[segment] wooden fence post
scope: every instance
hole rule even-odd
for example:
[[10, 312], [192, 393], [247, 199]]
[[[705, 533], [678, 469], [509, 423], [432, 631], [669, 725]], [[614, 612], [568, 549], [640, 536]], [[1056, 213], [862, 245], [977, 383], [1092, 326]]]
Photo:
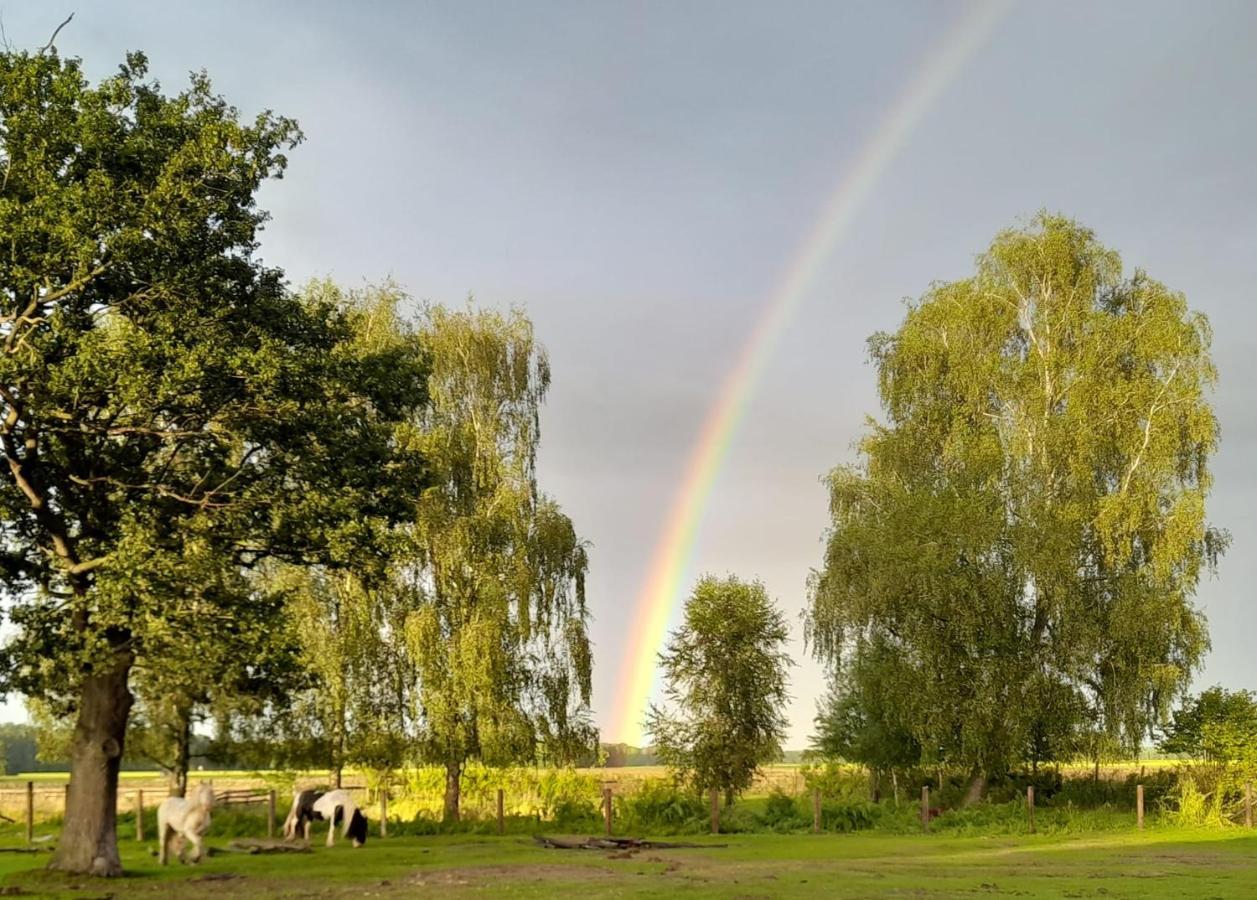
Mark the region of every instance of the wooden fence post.
[[612, 791], [610, 787], [604, 787], [603, 792], [603, 805], [605, 832], [608, 837], [612, 835]]
[[1137, 829], [1142, 830], [1144, 826], [1144, 785], [1138, 784], [1136, 790], [1137, 822]]
[[813, 834], [819, 834], [821, 830], [821, 800], [819, 788], [814, 788], [812, 795], [813, 819]]
[[267, 799], [267, 835], [268, 839], [273, 839], [275, 835], [276, 823], [276, 790], [273, 788], [268, 790]]
[[34, 782], [28, 781], [26, 787], [26, 805], [25, 838], [28, 846], [33, 845], [34, 815]]
[[68, 810], [70, 794], [70, 784], [68, 781], [64, 786], [63, 813], [63, 822], [64, 822], [66, 811]]
[[719, 792], [713, 789], [710, 796], [711, 818], [711, 833], [715, 834], [719, 833]]
[[505, 827], [504, 814], [504, 790], [500, 787], [497, 791], [497, 829], [499, 835], [503, 835]]
[[143, 817], [144, 815], [144, 798], [142, 789], [137, 789], [135, 813], [136, 819], [136, 840], [141, 843], [144, 839]]
[[382, 787], [380, 795], [380, 805], [381, 809], [380, 818], [380, 838], [387, 838], [388, 812], [388, 792], [387, 787]]
[[1252, 792], [1252, 782], [1246, 782], [1245, 791], [1245, 826], [1251, 828], [1253, 825]]
[[923, 785], [921, 799], [921, 817], [922, 827], [924, 831], [929, 831], [929, 789], [928, 785]]
[[1030, 833], [1035, 833], [1035, 802], [1034, 789], [1033, 785], [1028, 785], [1027, 790], [1026, 799], [1027, 805], [1029, 828]]

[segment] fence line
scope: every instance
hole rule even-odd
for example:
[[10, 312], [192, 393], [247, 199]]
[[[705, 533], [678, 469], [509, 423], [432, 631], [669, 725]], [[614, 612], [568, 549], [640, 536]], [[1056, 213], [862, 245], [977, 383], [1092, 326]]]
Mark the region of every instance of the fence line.
[[[69, 784], [38, 788], [33, 780], [18, 789], [0, 789], [0, 815], [4, 815], [4, 797], [15, 797], [24, 800], [22, 818], [27, 846], [33, 843], [38, 798], [58, 797], [62, 802], [51, 804], [63, 816]], [[277, 791], [273, 788], [247, 787], [226, 789], [215, 794], [215, 805], [221, 807], [259, 805], [264, 807], [267, 836], [272, 839], [276, 833]], [[170, 795], [169, 787], [127, 787], [118, 789], [118, 806], [120, 811], [133, 811], [135, 819], [135, 838], [143, 842], [145, 809], [156, 805], [146, 801]], [[604, 783], [602, 787], [602, 813], [606, 835], [612, 835], [616, 792], [612, 784]], [[921, 792], [920, 807], [920, 823], [923, 831], [929, 833], [931, 821], [940, 811], [930, 807], [930, 786], [924, 785]], [[810, 792], [814, 833], [821, 833], [823, 824], [822, 790], [814, 787]], [[386, 838], [388, 831], [388, 792], [386, 788], [374, 791], [380, 812], [379, 835]], [[1244, 827], [1253, 828], [1253, 789], [1250, 781], [1244, 785], [1242, 813]], [[1137, 786], [1133, 826], [1143, 831], [1145, 818], [1144, 785], [1140, 782]], [[719, 791], [710, 791], [711, 832], [719, 834], [721, 809]], [[1028, 833], [1035, 833], [1035, 794], [1033, 786], [1027, 786], [1025, 798]], [[496, 820], [498, 834], [505, 834], [505, 790], [496, 788]], [[369, 806], [372, 792], [366, 785], [341, 788], [351, 793], [367, 793], [363, 806]], [[620, 791], [620, 798], [630, 797], [634, 791]], [[41, 807], [46, 811], [50, 804], [44, 803]], [[3, 817], [16, 824], [16, 818]]]

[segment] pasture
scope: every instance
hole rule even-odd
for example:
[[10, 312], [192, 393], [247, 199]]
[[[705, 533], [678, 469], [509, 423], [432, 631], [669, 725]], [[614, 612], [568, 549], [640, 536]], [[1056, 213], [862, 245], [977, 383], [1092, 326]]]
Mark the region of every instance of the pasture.
[[[460, 835], [374, 839], [357, 851], [342, 843], [328, 851], [317, 841], [310, 853], [252, 856], [223, 852], [227, 840], [211, 831], [209, 845], [216, 850], [202, 865], [159, 867], [148, 843], [121, 842], [127, 876], [109, 883], [45, 873], [41, 868], [49, 853], [0, 853], [0, 884], [13, 895], [78, 898], [178, 896], [184, 900], [222, 896], [398, 897], [420, 895], [550, 897], [563, 892], [581, 896], [688, 897], [924, 896], [1113, 897], [1249, 897], [1257, 880], [1257, 837], [1243, 830], [1194, 830], [1154, 827], [1141, 833], [1124, 830], [1085, 834], [970, 836], [865, 833], [838, 835], [727, 835], [693, 838], [703, 848], [645, 851], [634, 854], [544, 849], [525, 836], [479, 837]], [[15, 837], [8, 826], [3, 844], [14, 847]]]

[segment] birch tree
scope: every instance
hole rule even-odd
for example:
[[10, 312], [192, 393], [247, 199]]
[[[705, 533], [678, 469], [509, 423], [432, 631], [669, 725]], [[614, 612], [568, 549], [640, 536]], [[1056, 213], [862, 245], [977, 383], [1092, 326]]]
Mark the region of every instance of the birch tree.
[[1118, 255], [1075, 222], [1043, 213], [1026, 228], [1003, 232], [980, 258], [973, 277], [935, 286], [910, 308], [899, 330], [870, 340], [885, 418], [861, 441], [859, 463], [837, 469], [828, 478], [833, 525], [821, 570], [813, 577], [807, 631], [816, 656], [834, 665], [875, 645], [898, 660], [891, 683], [878, 687], [879, 698], [896, 703], [896, 721], [910, 724], [925, 761], [944, 761], [971, 769], [975, 797], [987, 775], [1024, 760], [1046, 721], [1057, 735], [1085, 731], [1095, 747], [1103, 741], [1133, 749], [1184, 687], [1208, 644], [1204, 620], [1192, 602], [1197, 584], [1227, 543], [1225, 533], [1208, 526], [1204, 509], [1219, 430], [1208, 399], [1215, 380], [1208, 321], [1179, 294], [1139, 270], [1124, 276]]
[[477, 758], [492, 765], [545, 758], [560, 763], [595, 745], [596, 735], [589, 720], [591, 662], [585, 593], [586, 547], [558, 505], [539, 490], [536, 475], [540, 407], [550, 383], [549, 358], [535, 340], [531, 323], [519, 312], [453, 311], [431, 306], [419, 324], [430, 365], [429, 402], [419, 420], [421, 454], [428, 462], [433, 483], [421, 496], [408, 559], [399, 563], [400, 579], [413, 598], [406, 625], [407, 645], [418, 674], [418, 713], [422, 756], [446, 768], [445, 820], [459, 818], [462, 769], [467, 760]]

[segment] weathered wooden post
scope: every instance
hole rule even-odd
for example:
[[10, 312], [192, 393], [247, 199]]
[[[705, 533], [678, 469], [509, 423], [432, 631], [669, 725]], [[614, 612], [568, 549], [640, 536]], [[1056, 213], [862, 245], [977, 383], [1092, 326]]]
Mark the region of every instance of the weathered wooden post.
[[70, 793], [70, 784], [68, 781], [64, 786], [63, 811], [63, 822], [64, 820], [66, 811], [68, 810]]
[[812, 794], [813, 822], [813, 834], [819, 834], [821, 830], [821, 803], [820, 792], [818, 788], [814, 788]]
[[612, 789], [609, 787], [603, 787], [603, 806], [605, 833], [608, 837], [612, 835]]
[[276, 826], [276, 790], [273, 788], [268, 790], [267, 799], [267, 835], [268, 839], [274, 839]]
[[1138, 784], [1136, 790], [1137, 822], [1137, 829], [1142, 830], [1144, 826], [1144, 785]]
[[34, 785], [33, 781], [28, 781], [26, 785], [26, 804], [25, 837], [28, 846], [33, 845], [34, 815]]
[[380, 805], [381, 809], [380, 818], [380, 838], [387, 838], [388, 812], [388, 792], [387, 787], [382, 787], [380, 795]]
[[713, 788], [710, 795], [711, 823], [711, 833], [715, 834], [719, 833], [719, 792]]
[[1252, 790], [1252, 782], [1246, 782], [1245, 791], [1245, 825], [1250, 828], [1253, 827]]
[[921, 799], [921, 820], [923, 831], [929, 831], [929, 789], [928, 785], [923, 785]]
[[144, 798], [142, 789], [137, 789], [136, 796], [135, 817], [136, 815], [136, 840], [141, 843], [144, 839], [143, 819], [144, 813]]
[[1032, 784], [1027, 787], [1026, 799], [1028, 815], [1029, 829], [1030, 833], [1035, 833], [1035, 807], [1034, 788]]
[[499, 835], [503, 835], [505, 827], [504, 816], [504, 789], [498, 788], [496, 797], [497, 803], [497, 829]]

